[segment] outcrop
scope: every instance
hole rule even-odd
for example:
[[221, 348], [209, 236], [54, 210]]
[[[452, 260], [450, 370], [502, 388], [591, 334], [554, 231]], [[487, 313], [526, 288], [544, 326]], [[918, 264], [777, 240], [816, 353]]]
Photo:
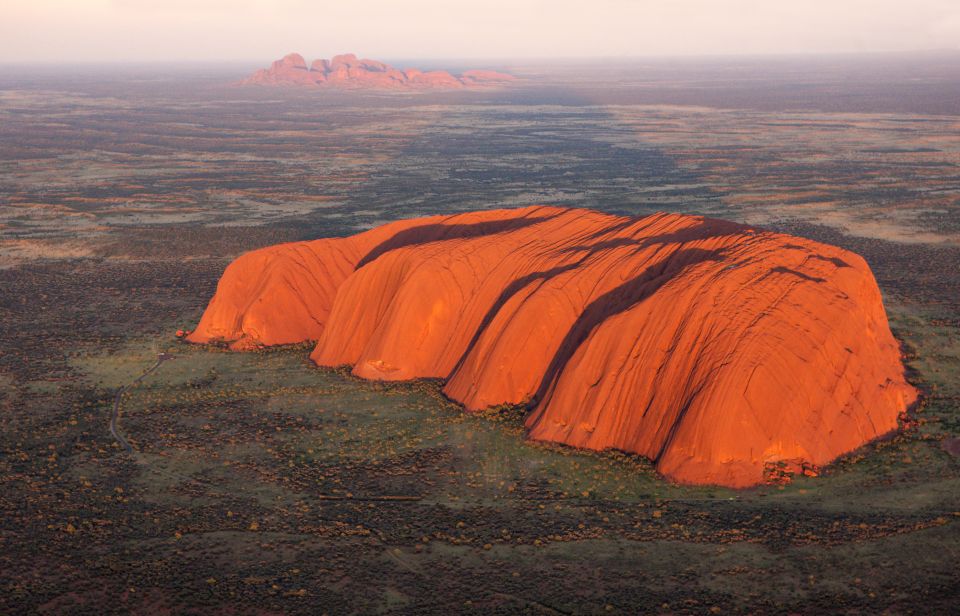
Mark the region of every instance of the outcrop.
[[495, 71], [483, 70], [469, 70], [458, 76], [445, 71], [421, 71], [417, 69], [397, 69], [379, 61], [359, 58], [353, 54], [338, 55], [329, 60], [323, 59], [314, 60], [309, 66], [301, 54], [291, 53], [272, 64], [270, 68], [258, 70], [251, 77], [239, 82], [243, 85], [277, 85], [332, 86], [344, 88], [394, 89], [401, 88], [434, 88], [443, 89], [498, 85], [514, 80], [513, 76]]
[[235, 349], [316, 340], [311, 359], [321, 366], [351, 365], [354, 374], [367, 379], [399, 380], [429, 377], [445, 379], [444, 393], [470, 410], [526, 403], [528, 438], [596, 450], [615, 449], [647, 456], [662, 474], [679, 482], [743, 487], [760, 483], [772, 464], [814, 468], [896, 429], [898, 417], [918, 396], [905, 379], [898, 343], [891, 334], [876, 281], [862, 257], [834, 246], [720, 220], [674, 214], [624, 218], [581, 209], [531, 207], [398, 221], [354, 236], [279, 245], [247, 253], [228, 266], [202, 319], [187, 339], [199, 343], [223, 340]]

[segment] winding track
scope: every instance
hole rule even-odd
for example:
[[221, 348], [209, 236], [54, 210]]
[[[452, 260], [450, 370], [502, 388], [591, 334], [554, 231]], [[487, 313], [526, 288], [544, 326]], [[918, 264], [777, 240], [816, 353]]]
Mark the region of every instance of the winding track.
[[117, 392], [115, 396], [109, 427], [112, 435], [121, 446], [130, 453], [136, 452], [125, 437], [120, 434], [118, 430], [118, 422], [120, 410], [120, 404], [123, 396], [129, 389], [138, 384], [147, 376], [154, 371], [164, 362], [176, 358], [176, 356], [168, 353], [159, 353], [155, 363], [132, 382], [120, 388]]

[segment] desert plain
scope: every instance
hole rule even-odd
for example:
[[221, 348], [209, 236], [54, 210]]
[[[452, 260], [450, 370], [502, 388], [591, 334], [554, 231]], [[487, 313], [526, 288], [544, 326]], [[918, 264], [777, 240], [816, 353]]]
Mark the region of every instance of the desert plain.
[[[803, 64], [787, 59], [509, 66], [517, 81], [494, 89], [447, 92], [339, 92], [235, 86], [251, 66], [0, 67], [0, 605], [3, 613], [514, 613], [823, 613], [950, 613], [960, 592], [960, 200], [960, 74], [955, 56], [925, 55], [844, 57]], [[348, 235], [402, 218], [539, 204], [583, 207], [614, 214], [684, 213], [728, 219], [839, 246], [864, 256], [875, 276], [911, 382], [922, 394], [896, 434], [856, 450], [809, 476], [772, 471], [767, 484], [747, 489], [682, 485], [663, 479], [645, 459], [615, 451], [589, 452], [524, 440], [523, 409], [507, 407], [469, 415], [443, 395], [439, 382], [376, 383], [310, 363], [311, 344], [243, 351], [187, 344], [174, 333], [195, 328], [227, 264], [244, 252], [276, 243]]]

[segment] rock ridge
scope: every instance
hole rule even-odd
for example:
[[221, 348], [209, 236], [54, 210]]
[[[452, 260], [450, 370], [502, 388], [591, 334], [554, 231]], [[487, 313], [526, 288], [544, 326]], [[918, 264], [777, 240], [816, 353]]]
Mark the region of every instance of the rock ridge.
[[505, 84], [515, 79], [512, 75], [488, 70], [468, 70], [457, 76], [442, 70], [424, 71], [417, 69], [398, 69], [379, 61], [359, 58], [354, 54], [341, 54], [329, 59], [319, 59], [312, 62], [309, 66], [303, 56], [297, 53], [291, 53], [276, 61], [269, 68], [259, 70], [249, 77], [241, 81], [240, 85], [274, 85], [347, 88], [352, 89], [454, 89]]

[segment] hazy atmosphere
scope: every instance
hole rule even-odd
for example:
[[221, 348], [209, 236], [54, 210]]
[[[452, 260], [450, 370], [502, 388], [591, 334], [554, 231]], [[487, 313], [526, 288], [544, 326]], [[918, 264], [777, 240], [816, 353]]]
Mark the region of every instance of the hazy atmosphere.
[[75, 0], [0, 0], [0, 614], [91, 614], [488, 616], [509, 615], [960, 614], [960, 0]]
[[389, 0], [371, 0], [362, 4], [300, 0], [163, 0], [4, 0], [0, 28], [0, 62], [53, 62], [239, 60], [270, 58], [294, 49], [311, 56], [327, 56], [347, 50], [378, 58], [559, 58], [617, 56], [858, 52], [957, 49], [960, 36], [960, 5], [954, 0], [804, 0], [679, 0], [672, 2], [649, 0], [596, 0], [592, 2], [565, 0], [418, 0], [400, 3]]

